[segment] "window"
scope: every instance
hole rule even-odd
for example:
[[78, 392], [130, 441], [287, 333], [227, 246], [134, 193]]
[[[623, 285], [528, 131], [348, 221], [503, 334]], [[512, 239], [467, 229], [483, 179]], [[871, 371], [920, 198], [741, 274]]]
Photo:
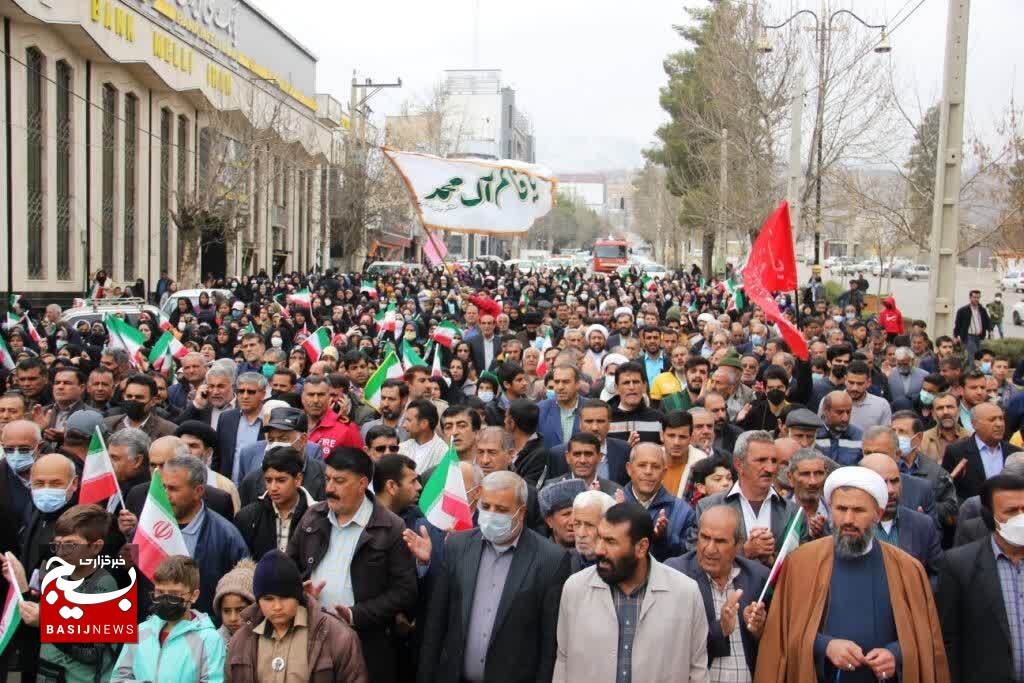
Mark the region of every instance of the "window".
[[304, 181], [305, 174], [300, 171], [297, 174], [298, 214], [298, 221], [296, 226], [298, 239], [297, 240], [297, 266], [301, 267], [303, 263], [305, 235], [305, 217], [307, 208], [305, 200]]
[[108, 275], [113, 276], [115, 205], [115, 179], [117, 90], [109, 84], [104, 84], [102, 98], [102, 235], [101, 266]]
[[188, 162], [189, 120], [184, 116], [178, 116], [177, 153], [177, 191], [178, 203], [181, 204], [185, 199], [187, 195], [187, 178]]
[[57, 140], [56, 158], [57, 224], [56, 240], [57, 244], [56, 262], [58, 280], [71, 280], [71, 197], [70, 193], [72, 125], [71, 110], [72, 70], [67, 62], [59, 61], [56, 66], [57, 91], [56, 112]]
[[169, 271], [169, 225], [171, 154], [172, 114], [168, 109], [161, 109], [160, 142], [161, 146], [160, 155], [160, 191], [159, 246], [160, 271]]
[[29, 278], [39, 279], [45, 277], [44, 262], [44, 200], [45, 118], [44, 114], [45, 94], [45, 58], [37, 48], [29, 48], [26, 52], [26, 92], [27, 110], [26, 114], [27, 152], [26, 185], [27, 269]]
[[135, 231], [135, 225], [137, 194], [137, 180], [136, 173], [137, 149], [138, 99], [132, 93], [125, 96], [124, 122], [125, 128], [124, 165], [125, 182], [124, 189], [125, 194], [124, 209], [124, 280], [130, 280], [135, 278], [135, 260], [136, 256]]

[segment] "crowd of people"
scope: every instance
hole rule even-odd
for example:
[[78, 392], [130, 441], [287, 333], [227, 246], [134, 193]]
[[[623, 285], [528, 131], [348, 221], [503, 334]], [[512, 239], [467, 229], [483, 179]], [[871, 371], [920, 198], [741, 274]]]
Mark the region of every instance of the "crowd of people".
[[[799, 296], [779, 292], [776, 301], [802, 334], [808, 353], [790, 347], [760, 309], [747, 305], [729, 280], [705, 276], [696, 266], [653, 280], [634, 270], [606, 275], [575, 270], [404, 270], [376, 278], [335, 272], [248, 277], [204, 284], [232, 295], [180, 297], [171, 316], [130, 315], [145, 344], [133, 351], [100, 320], [68, 325], [59, 306], [17, 297], [2, 334], [12, 366], [0, 369], [0, 540], [4, 579], [19, 583], [21, 625], [0, 657], [0, 668], [28, 680], [79, 682], [307, 681], [438, 682], [588, 681], [999, 682], [1024, 682], [1024, 360], [993, 353], [985, 342], [996, 325], [974, 291], [948, 336], [904, 317], [891, 297], [871, 311], [856, 281], [833, 302], [816, 276]], [[39, 643], [40, 580], [50, 557], [73, 565], [83, 593], [104, 593], [126, 584], [125, 570], [94, 561], [100, 555], [137, 563], [135, 537], [156, 470], [189, 555], [171, 555], [140, 581], [138, 643]], [[458, 531], [433, 526], [417, 503], [453, 448], [474, 525]], [[78, 502], [85, 460], [96, 432], [101, 433], [122, 494], [109, 504]], [[173, 364], [147, 361], [165, 333], [186, 349]], [[379, 373], [394, 352], [402, 372]], [[157, 295], [172, 295], [177, 286], [164, 277]]]

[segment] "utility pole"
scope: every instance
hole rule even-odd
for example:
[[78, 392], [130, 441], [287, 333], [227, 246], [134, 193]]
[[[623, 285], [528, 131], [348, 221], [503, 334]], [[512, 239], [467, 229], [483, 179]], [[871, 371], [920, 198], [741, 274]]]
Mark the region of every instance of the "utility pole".
[[[823, 225], [822, 210], [823, 145], [825, 93], [826, 80], [825, 76], [826, 60], [826, 40], [829, 27], [825, 25], [823, 17], [818, 23], [819, 57], [818, 84], [816, 115], [816, 176], [815, 199], [815, 213], [814, 264], [820, 266], [821, 258], [821, 237]], [[822, 9], [822, 18], [827, 10], [823, 2]]]
[[800, 198], [802, 123], [804, 92], [804, 73], [802, 67], [797, 73], [794, 84], [791, 106], [791, 132], [788, 182], [787, 189], [791, 222], [795, 228], [794, 235], [800, 235], [801, 202]]
[[967, 48], [970, 0], [949, 0], [945, 50], [943, 91], [939, 115], [939, 129], [931, 237], [929, 291], [931, 305], [927, 319], [929, 333], [934, 336], [951, 332], [955, 303], [959, 228], [959, 195], [961, 176]]

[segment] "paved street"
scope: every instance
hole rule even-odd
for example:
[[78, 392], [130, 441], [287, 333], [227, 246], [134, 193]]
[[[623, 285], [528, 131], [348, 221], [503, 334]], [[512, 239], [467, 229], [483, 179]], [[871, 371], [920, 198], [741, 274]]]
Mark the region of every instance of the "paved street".
[[[892, 291], [897, 303], [905, 318], [924, 318], [929, 304], [929, 289], [927, 281], [909, 282], [901, 278], [892, 278]], [[998, 278], [993, 270], [979, 270], [975, 268], [959, 267], [957, 275], [957, 287], [956, 308], [965, 305], [968, 299], [968, 292], [972, 289], [979, 289], [982, 293], [982, 303], [989, 303], [998, 288]], [[1004, 319], [1004, 330], [1008, 337], [1024, 337], [1024, 327], [1013, 326], [1011, 311], [1014, 304], [1024, 299], [1024, 295], [1007, 291], [1002, 294], [1006, 311]], [[801, 283], [806, 282], [810, 275], [810, 266], [798, 263], [798, 271]], [[871, 283], [870, 293], [874, 294], [879, 292], [879, 278], [865, 273], [867, 280]], [[831, 279], [847, 283], [850, 278], [846, 276], [831, 276], [827, 269], [823, 273], [824, 281]], [[882, 278], [881, 286], [885, 287], [889, 278]], [[939, 330], [944, 335], [951, 330]]]

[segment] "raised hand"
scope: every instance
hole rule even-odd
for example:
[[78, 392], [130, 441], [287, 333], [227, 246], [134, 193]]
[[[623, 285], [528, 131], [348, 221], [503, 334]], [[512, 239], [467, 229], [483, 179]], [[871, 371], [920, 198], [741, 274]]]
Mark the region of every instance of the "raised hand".
[[657, 540], [663, 538], [667, 532], [668, 526], [668, 520], [664, 509], [660, 509], [654, 525], [654, 536]]
[[733, 590], [727, 597], [726, 602], [723, 606], [720, 618], [720, 626], [724, 636], [729, 636], [736, 627], [738, 622], [737, 618], [739, 609], [739, 601], [742, 594], [742, 590]]
[[403, 539], [412, 554], [421, 564], [429, 564], [432, 548], [432, 543], [427, 530], [426, 526], [421, 526], [418, 533], [408, 529], [403, 531]]

